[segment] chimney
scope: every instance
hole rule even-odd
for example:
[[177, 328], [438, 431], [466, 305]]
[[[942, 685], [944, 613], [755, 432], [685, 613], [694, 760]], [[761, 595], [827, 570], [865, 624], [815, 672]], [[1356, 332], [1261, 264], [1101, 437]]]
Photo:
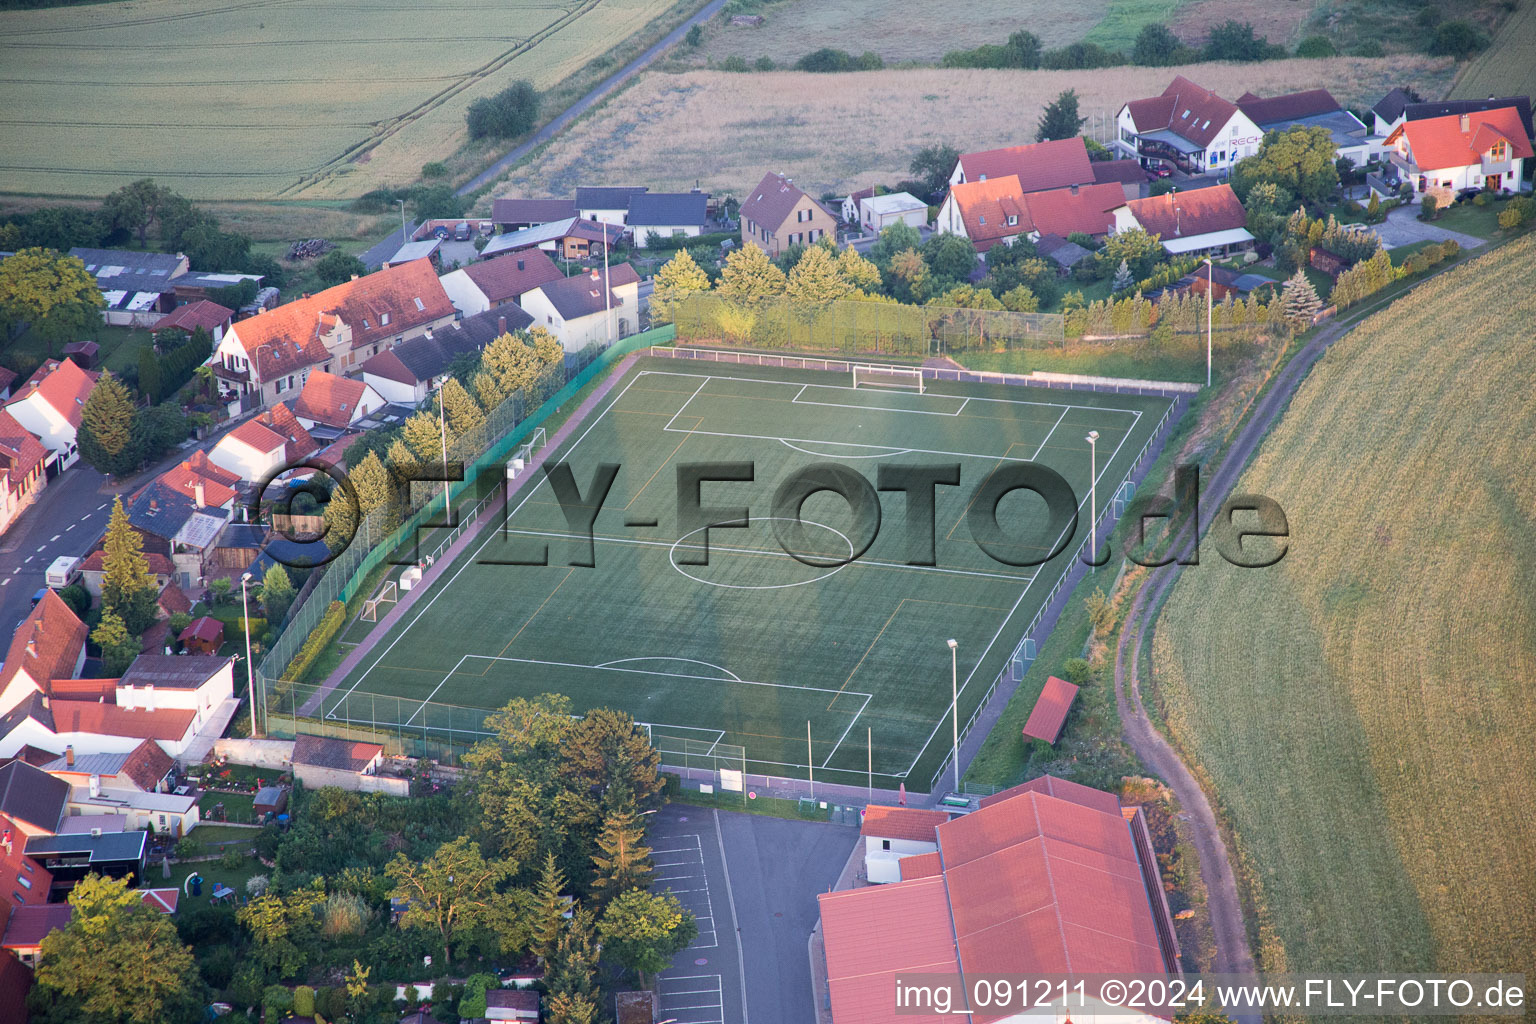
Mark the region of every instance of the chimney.
[[89, 794], [91, 798], [99, 798], [101, 791], [101, 779], [99, 774], [91, 774], [89, 781]]
[[353, 273], [350, 277], [350, 281], [355, 281], [359, 278], [357, 274]]
[[72, 744], [66, 746], [65, 756], [66, 762], [66, 767], [73, 768], [75, 764], [75, 752]]
[[148, 712], [152, 712], [156, 710], [155, 703], [154, 684], [148, 683], [143, 687], [144, 709]]
[[1470, 129], [1470, 121], [1469, 114], [1465, 113], [1462, 113], [1459, 118], [1459, 129], [1461, 133], [1468, 133]]
[[498, 316], [498, 336], [506, 334], [506, 320], [505, 316]]
[[200, 479], [194, 483], [194, 494], [196, 505], [200, 508], [206, 506], [205, 497], [205, 489], [204, 484]]
[[521, 271], [525, 270], [525, 261], [522, 257], [517, 260], [517, 269]]
[[1078, 184], [1070, 184], [1070, 194], [1076, 196], [1079, 192], [1079, 188]]

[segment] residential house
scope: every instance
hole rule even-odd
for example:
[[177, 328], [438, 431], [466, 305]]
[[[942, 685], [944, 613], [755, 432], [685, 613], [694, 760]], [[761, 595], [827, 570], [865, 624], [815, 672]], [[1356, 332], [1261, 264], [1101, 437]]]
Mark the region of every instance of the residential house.
[[[841, 1023], [898, 1021], [895, 978], [908, 975], [1045, 975], [1089, 971], [1128, 975], [1180, 973], [1178, 947], [1141, 809], [1120, 807], [1114, 795], [1047, 776], [984, 799], [979, 809], [935, 826], [936, 851], [900, 859], [900, 882], [819, 895], [832, 1022]], [[1154, 1023], [1160, 1018], [1092, 1002], [1072, 1008], [1071, 1018]]]
[[543, 284], [565, 276], [545, 252], [536, 247], [477, 262], [443, 275], [440, 281], [455, 308], [464, 316], [474, 316], [496, 307], [516, 303], [525, 293]]
[[383, 761], [383, 746], [333, 737], [322, 737], [301, 733], [295, 736], [291, 760], [295, 777], [307, 787], [316, 788], [329, 785], [351, 790], [361, 789], [361, 777], [375, 774]]
[[0, 365], [0, 400], [7, 399], [11, 396], [12, 388], [17, 377], [16, 372]]
[[153, 739], [145, 739], [130, 751], [76, 755], [72, 749], [44, 769], [71, 785], [66, 826], [61, 825], [60, 834], [92, 833], [95, 829], [107, 830], [103, 824], [109, 817], [120, 822], [119, 832], [153, 827], [155, 831], [180, 837], [201, 821], [196, 787], [172, 785], [176, 761]]
[[[77, 678], [84, 663], [87, 627], [52, 589], [46, 591], [12, 636], [4, 661], [0, 665], [0, 714], [7, 713], [34, 695], [51, 693], [51, 680]], [[15, 754], [14, 748], [4, 756]]]
[[[208, 461], [247, 482], [269, 481], [284, 469], [312, 456], [320, 446], [300, 422], [286, 403], [279, 402], [225, 434], [208, 453]], [[416, 344], [416, 339], [403, 345]]]
[[1517, 111], [1528, 137], [1536, 137], [1536, 128], [1533, 128], [1531, 98], [1526, 96], [1491, 97], [1481, 100], [1447, 100], [1426, 102], [1399, 88], [1393, 88], [1372, 107], [1372, 135], [1378, 137], [1384, 148], [1386, 137], [1407, 121], [1429, 119], [1453, 115], [1468, 114], [1512, 107]]
[[[72, 917], [73, 907], [65, 901], [43, 905], [20, 908], [5, 925], [0, 947], [14, 955], [14, 959], [0, 957], [0, 963], [14, 963], [28, 976], [26, 980], [30, 986], [30, 973], [26, 968], [35, 966], [43, 939], [53, 931], [65, 929]], [[102, 829], [102, 834], [114, 836], [101, 844], [72, 838], [69, 843], [81, 845], [82, 856], [96, 863], [103, 863], [110, 854], [105, 848], [96, 849], [107, 844], [125, 849], [130, 863], [135, 840], [130, 836], [123, 836], [121, 829]], [[173, 888], [135, 889], [144, 904], [161, 913], [174, 913], [179, 902], [179, 891]], [[21, 1021], [26, 1019], [24, 1005], [19, 1016], [4, 1016], [8, 1004], [0, 1001], [0, 1019]], [[147, 833], [137, 833], [139, 843], [147, 849]], [[69, 886], [58, 887], [61, 898], [73, 885], [72, 881]], [[90, 833], [60, 833], [76, 837]], [[38, 863], [29, 858], [28, 863]]]
[[1036, 192], [1095, 183], [1095, 178], [1084, 140], [1080, 136], [1066, 139], [961, 154], [950, 177], [950, 184], [973, 183], [1011, 176], [1018, 178], [1020, 189], [1025, 192]]
[[870, 883], [877, 884], [900, 882], [902, 876], [899, 863], [905, 857], [936, 853], [938, 847], [937, 828], [950, 819], [945, 811], [871, 805], [866, 810], [860, 827], [865, 846], [865, 876]]
[[186, 459], [162, 473], [157, 479], [173, 491], [194, 500], [194, 504], [200, 508], [218, 509], [227, 513], [233, 511], [240, 481], [239, 475], [216, 464], [207, 453], [199, 450], [194, 452]]
[[0, 931], [4, 931], [14, 912], [24, 907], [38, 907], [47, 903], [53, 879], [48, 871], [25, 854], [25, 844], [29, 837], [54, 834], [63, 815], [69, 787], [24, 760], [0, 766]]
[[539, 248], [558, 258], [580, 260], [602, 256], [605, 246], [611, 248], [619, 243], [626, 231], [622, 225], [608, 224], [576, 217], [560, 220], [493, 237], [481, 251], [481, 259], [489, 259], [507, 253]]
[[[178, 577], [178, 571], [169, 554], [169, 541], [159, 538], [153, 538], [164, 551], [145, 550], [145, 557], [149, 572], [154, 579], [156, 587], [165, 589]], [[80, 565], [81, 584], [93, 598], [99, 600], [102, 595], [102, 583], [105, 573], [104, 564], [105, 552], [97, 546]], [[139, 531], [142, 539], [145, 533]]]
[[100, 374], [84, 370], [70, 360], [47, 359], [6, 401], [5, 410], [26, 430], [35, 436], [49, 452], [45, 470], [49, 478], [78, 461], [77, 433], [84, 405]]
[[788, 247], [798, 244], [809, 245], [828, 235], [836, 239], [837, 217], [817, 201], [793, 184], [793, 180], [777, 173], [768, 173], [739, 208], [742, 244], [750, 242], [765, 250], [770, 257], [776, 257]]
[[1446, 205], [1459, 190], [1473, 188], [1510, 192], [1520, 190], [1526, 160], [1533, 156], [1532, 140], [1516, 106], [1416, 120], [1406, 120], [1387, 137], [1391, 177], [1412, 186], [1415, 195], [1434, 194]]
[[210, 300], [199, 299], [180, 306], [157, 321], [150, 329], [156, 334], [176, 329], [189, 335], [199, 328], [206, 330], [216, 346], [223, 338], [224, 333], [233, 323], [234, 311]]
[[233, 658], [214, 654], [195, 655], [140, 654], [116, 683], [115, 700], [118, 707], [130, 710], [178, 710], [194, 712], [194, 725], [199, 727], [216, 716], [221, 707], [234, 696]]
[[104, 322], [110, 325], [131, 326], [149, 326], [174, 309], [176, 301], [171, 280], [189, 271], [189, 261], [185, 255], [125, 250], [115, 250], [74, 247], [67, 253], [82, 260], [95, 279], [106, 304], [101, 314]]
[[533, 324], [533, 317], [519, 306], [509, 304], [496, 307], [478, 315], [465, 318], [438, 330], [430, 337], [417, 338], [373, 357], [363, 364], [363, 380], [389, 403], [409, 407], [418, 406], [445, 381], [455, 360], [461, 357], [477, 354], [497, 338], [512, 331], [524, 330]]
[[859, 206], [860, 202], [877, 194], [877, 187], [871, 186], [853, 192], [843, 199], [841, 207], [842, 221], [850, 225], [856, 225], [860, 224]]
[[633, 196], [649, 191], [646, 186], [628, 186], [608, 187], [578, 186], [575, 191], [575, 204], [579, 218], [609, 225], [627, 226], [630, 203]]
[[1185, 192], [1176, 192], [1129, 201], [1113, 210], [1115, 233], [1138, 228], [1159, 237], [1165, 250], [1173, 255], [1228, 254], [1251, 247], [1254, 237], [1246, 228], [1246, 211], [1228, 184]]
[[509, 233], [577, 217], [578, 213], [574, 200], [561, 198], [523, 199], [516, 198], [500, 198], [493, 200], [492, 219], [498, 233]]
[[43, 766], [43, 770], [69, 784], [73, 790], [88, 791], [94, 781], [95, 787], [144, 793], [162, 792], [170, 789], [169, 780], [174, 777], [175, 761], [153, 740], [144, 740], [131, 750], [122, 752], [78, 755], [72, 747], [67, 747], [64, 754]]
[[350, 427], [385, 405], [383, 397], [362, 379], [343, 377], [323, 371], [313, 371], [309, 376], [293, 407], [294, 416], [302, 426], [311, 431], [320, 431], [322, 436], [331, 437]]
[[634, 333], [638, 324], [638, 275], [627, 262], [604, 270], [594, 269], [590, 272], [542, 285], [528, 293], [522, 298], [522, 308], [533, 317], [535, 325], [544, 327], [559, 340], [567, 352], [579, 351], [593, 344], [606, 344]]
[[455, 317], [454, 309], [429, 260], [416, 260], [361, 277], [235, 323], [226, 333], [211, 359], [216, 375], [245, 408], [259, 408], [294, 399], [312, 370], [342, 373], [381, 351], [450, 323]]
[[1025, 193], [1015, 174], [952, 185], [936, 220], [937, 229], [966, 237], [982, 253], [996, 243], [1020, 236], [1033, 239], [1043, 234], [1065, 235], [1080, 233], [1098, 237], [1109, 233], [1114, 221], [1110, 211], [1125, 202], [1122, 186], [1112, 182]]
[[1250, 91], [1237, 98], [1236, 105], [1263, 133], [1288, 131], [1293, 128], [1308, 128], [1321, 127], [1328, 130], [1333, 141], [1336, 158], [1347, 158], [1358, 168], [1381, 156], [1381, 145], [1373, 142], [1368, 128], [1359, 118], [1343, 107], [1326, 89], [1318, 88], [1261, 99]]
[[[20, 906], [10, 913], [5, 925], [0, 947], [13, 954], [20, 963], [28, 967], [34, 967], [40, 955], [42, 940], [53, 931], [63, 929], [72, 917], [73, 908], [67, 903]], [[32, 863], [37, 863], [29, 858], [23, 858]], [[18, 851], [24, 844], [17, 844]]]
[[[123, 680], [53, 680], [50, 690], [70, 693], [66, 699], [35, 692], [0, 718], [0, 757], [9, 757], [26, 745], [54, 750], [74, 747], [77, 758], [86, 754], [131, 752], [145, 740], [156, 740], [169, 755], [179, 758], [195, 746], [201, 751], [192, 760], [199, 760], [232, 716], [237, 702], [232, 695], [231, 660], [205, 656], [143, 655], [139, 658], [163, 658], [206, 663], [186, 666], [187, 674], [207, 673], [202, 679], [178, 690], [164, 683], [146, 689], [142, 681], [123, 685]], [[208, 661], [224, 663], [209, 672]], [[92, 685], [98, 692], [81, 700]]]
[[707, 229], [709, 195], [697, 190], [681, 193], [663, 193], [637, 192], [630, 195], [626, 222], [636, 246], [654, 245], [661, 241], [682, 237], [697, 237]]
[[175, 575], [172, 580], [186, 591], [203, 583], [205, 562], [220, 532], [232, 518], [233, 496], [225, 503], [211, 504], [222, 492], [209, 492], [205, 487], [203, 500], [210, 504], [200, 504], [195, 494], [187, 495], [171, 482], [158, 477], [134, 496], [126, 508], [130, 523], [143, 539], [145, 551], [170, 557]]
[[4, 533], [19, 514], [27, 508], [47, 483], [46, 465], [49, 453], [42, 443], [6, 410], [0, 408], [0, 534]]
[[92, 873], [115, 879], [124, 879], [132, 886], [143, 878], [149, 835], [148, 831], [99, 832], [69, 833], [33, 837], [26, 841], [25, 852], [28, 857], [40, 863], [52, 876], [52, 893], [55, 901], [62, 901], [76, 884]]
[[1135, 100], [1124, 105], [1118, 113], [1115, 146], [1149, 166], [1166, 162], [1190, 174], [1227, 173], [1238, 160], [1257, 154], [1264, 132], [1238, 106], [1180, 75], [1159, 96]]
[[865, 234], [877, 234], [893, 224], [901, 223], [914, 228], [922, 228], [928, 224], [928, 204], [905, 192], [897, 192], [866, 197], [859, 202], [858, 223]]
[[486, 991], [486, 1020], [492, 1022], [512, 1022], [516, 1024], [538, 1024], [540, 1017], [540, 996], [537, 991], [529, 989], [495, 988]]

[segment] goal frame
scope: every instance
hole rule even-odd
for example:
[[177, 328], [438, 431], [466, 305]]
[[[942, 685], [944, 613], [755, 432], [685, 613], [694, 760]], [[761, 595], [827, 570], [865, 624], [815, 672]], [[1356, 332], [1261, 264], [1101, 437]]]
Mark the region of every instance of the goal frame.
[[[920, 394], [925, 393], [925, 379], [921, 368], [874, 364], [854, 364], [851, 368], [854, 389], [874, 387], [913, 390]], [[861, 370], [867, 375], [861, 386]], [[877, 376], [888, 379], [868, 379], [869, 376]], [[901, 380], [908, 377], [908, 381]]]
[[378, 622], [378, 608], [385, 603], [394, 603], [398, 601], [398, 589], [395, 580], [386, 580], [377, 595], [364, 601], [360, 617], [363, 621]]

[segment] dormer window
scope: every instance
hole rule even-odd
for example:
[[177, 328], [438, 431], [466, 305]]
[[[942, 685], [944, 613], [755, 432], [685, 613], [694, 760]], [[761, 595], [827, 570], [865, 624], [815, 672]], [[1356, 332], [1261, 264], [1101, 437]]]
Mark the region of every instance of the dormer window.
[[370, 326], [369, 320], [363, 317], [362, 324], [365, 329], [368, 329]]
[[1490, 149], [1490, 159], [1493, 161], [1504, 161], [1507, 157], [1507, 143], [1503, 140], [1497, 140]]
[[1008, 215], [1008, 226], [1016, 226], [1018, 221], [1017, 215]]

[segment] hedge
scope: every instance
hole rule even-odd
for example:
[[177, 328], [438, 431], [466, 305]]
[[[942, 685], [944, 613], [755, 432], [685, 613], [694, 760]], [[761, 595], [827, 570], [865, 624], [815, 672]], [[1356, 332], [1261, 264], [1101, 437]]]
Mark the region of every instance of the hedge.
[[287, 667], [284, 678], [292, 682], [301, 682], [317, 657], [330, 643], [339, 632], [345, 620], [346, 606], [342, 601], [332, 601], [321, 619]]

